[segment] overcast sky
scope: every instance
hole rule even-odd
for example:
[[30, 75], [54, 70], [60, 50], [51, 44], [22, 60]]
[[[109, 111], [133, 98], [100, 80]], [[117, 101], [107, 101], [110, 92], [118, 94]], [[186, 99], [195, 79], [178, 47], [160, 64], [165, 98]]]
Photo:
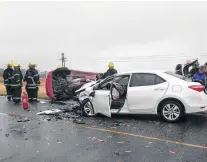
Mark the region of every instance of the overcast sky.
[[103, 71], [107, 69], [107, 63], [113, 60], [118, 71], [124, 71], [141, 68], [152, 69], [173, 69], [177, 63], [185, 63], [187, 59], [200, 58], [201, 63], [207, 62], [207, 2], [148, 2], [0, 2], [0, 66], [5, 67], [7, 62], [11, 60], [20, 62], [25, 69], [29, 61], [33, 61], [37, 63], [40, 70], [50, 70], [56, 68], [59, 63], [60, 53], [64, 52], [68, 60], [67, 65], [69, 68], [93, 71]]

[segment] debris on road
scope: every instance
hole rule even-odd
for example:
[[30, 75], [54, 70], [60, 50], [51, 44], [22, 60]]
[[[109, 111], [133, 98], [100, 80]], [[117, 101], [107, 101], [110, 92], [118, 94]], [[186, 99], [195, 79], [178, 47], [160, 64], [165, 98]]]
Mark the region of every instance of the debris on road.
[[95, 137], [88, 137], [87, 139], [95, 140], [99, 142], [107, 142], [105, 140], [99, 139]]
[[[47, 110], [38, 112], [37, 115], [41, 115], [46, 118], [43, 119], [47, 121], [52, 121], [63, 120], [67, 119], [71, 120], [71, 122], [78, 124], [86, 124], [84, 120], [79, 119], [82, 115], [82, 110], [81, 112], [80, 104], [76, 101], [68, 100], [70, 101], [60, 102], [55, 102], [57, 105], [57, 103], [61, 106], [57, 107], [59, 108]], [[45, 117], [48, 116], [50, 117]]]
[[177, 154], [175, 152], [171, 151], [170, 152], [170, 153], [175, 154]]
[[44, 101], [40, 101], [41, 104], [47, 103]]
[[21, 120], [17, 120], [17, 122], [27, 122], [31, 120], [28, 119], [25, 119]]
[[116, 142], [119, 144], [124, 144], [126, 142]]
[[127, 153], [131, 153], [133, 151], [124, 151]]
[[4, 135], [7, 137], [9, 137], [9, 133], [8, 133]]
[[74, 119], [73, 122], [77, 124], [87, 124], [85, 122], [79, 119]]
[[55, 115], [61, 112], [62, 111], [58, 109], [55, 109], [51, 110], [47, 110], [37, 113], [37, 115]]
[[115, 151], [114, 154], [116, 155], [120, 155], [119, 151]]
[[62, 142], [57, 142], [57, 144], [62, 144]]

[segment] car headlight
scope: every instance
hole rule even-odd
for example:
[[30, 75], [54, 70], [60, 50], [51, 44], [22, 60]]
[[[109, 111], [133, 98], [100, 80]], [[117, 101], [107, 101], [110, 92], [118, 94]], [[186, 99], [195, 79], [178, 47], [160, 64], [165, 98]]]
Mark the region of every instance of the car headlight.
[[83, 97], [88, 96], [88, 93], [84, 91], [80, 93], [78, 97]]

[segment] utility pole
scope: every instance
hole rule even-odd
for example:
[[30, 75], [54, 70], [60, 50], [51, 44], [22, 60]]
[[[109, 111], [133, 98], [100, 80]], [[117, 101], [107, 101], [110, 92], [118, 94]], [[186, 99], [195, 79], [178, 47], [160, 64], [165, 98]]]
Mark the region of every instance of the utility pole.
[[63, 52], [61, 55], [61, 59], [60, 59], [62, 63], [62, 67], [65, 67], [65, 63], [67, 59], [64, 54]]

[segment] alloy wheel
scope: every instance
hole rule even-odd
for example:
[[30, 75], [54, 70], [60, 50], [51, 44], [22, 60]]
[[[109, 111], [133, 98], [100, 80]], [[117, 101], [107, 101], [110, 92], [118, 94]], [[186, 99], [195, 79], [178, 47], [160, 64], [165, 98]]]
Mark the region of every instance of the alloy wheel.
[[166, 104], [163, 109], [162, 112], [162, 113], [164, 117], [165, 118], [170, 121], [174, 121], [178, 119], [181, 113], [179, 108], [176, 104], [172, 103], [168, 104]]
[[93, 116], [94, 115], [93, 108], [92, 104], [89, 102], [88, 102], [84, 105], [84, 109], [83, 107], [85, 113], [89, 116]]

